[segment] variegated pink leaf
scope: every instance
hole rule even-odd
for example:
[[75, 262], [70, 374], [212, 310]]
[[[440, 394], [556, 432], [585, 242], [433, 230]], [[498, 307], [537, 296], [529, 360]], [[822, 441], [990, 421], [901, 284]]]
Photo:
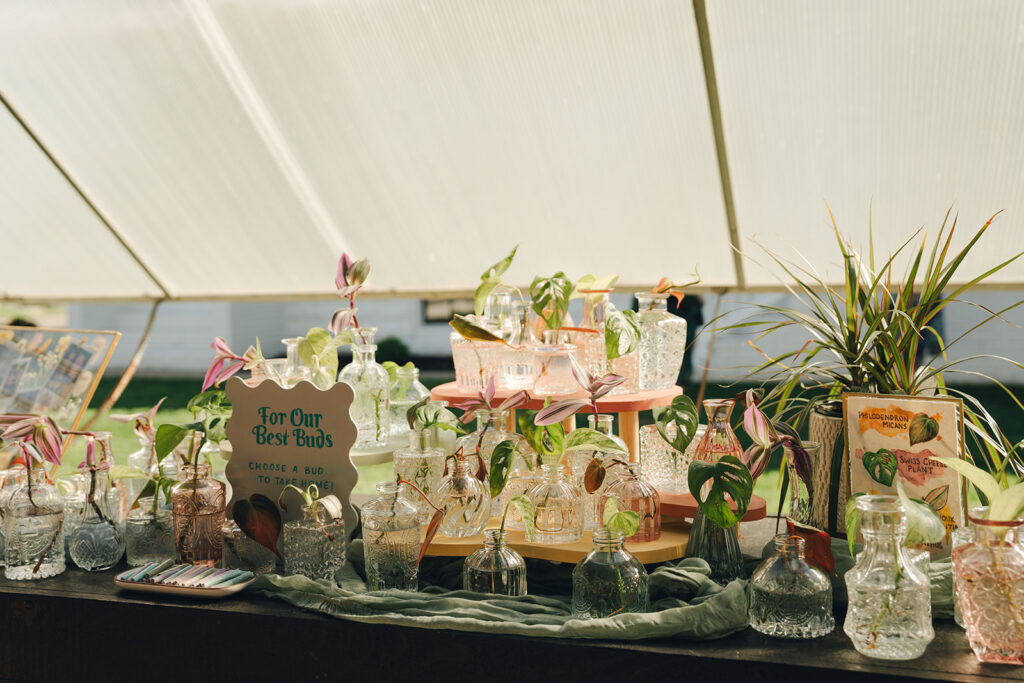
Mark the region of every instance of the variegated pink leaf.
[[589, 372], [578, 361], [573, 353], [570, 353], [569, 356], [572, 372], [578, 384], [585, 390], [591, 386], [593, 379]]
[[526, 402], [529, 398], [527, 390], [522, 390], [513, 394], [507, 398], [498, 406], [497, 411], [499, 412], [508, 410], [512, 410]]
[[589, 401], [582, 399], [564, 399], [539, 410], [534, 420], [534, 424], [538, 426], [543, 426], [558, 423], [567, 418], [573, 415], [581, 409], [589, 406]]

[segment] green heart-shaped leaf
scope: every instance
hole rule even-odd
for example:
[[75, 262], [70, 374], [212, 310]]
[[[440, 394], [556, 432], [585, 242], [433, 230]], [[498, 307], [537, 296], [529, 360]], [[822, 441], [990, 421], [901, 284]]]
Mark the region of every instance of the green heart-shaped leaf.
[[863, 456], [863, 465], [873, 480], [886, 486], [892, 486], [894, 480], [898, 469], [898, 459], [890, 449], [879, 449], [878, 451], [872, 452], [865, 452]]
[[[722, 528], [728, 528], [738, 522], [747, 511], [753, 491], [753, 479], [747, 467], [735, 456], [727, 455], [712, 463], [701, 461], [695, 461], [689, 466], [688, 480], [689, 490], [693, 492], [701, 510], [708, 519]], [[701, 489], [710, 480], [712, 484], [710, 490], [702, 498]], [[737, 507], [735, 513], [731, 508], [726, 498], [727, 493]]]

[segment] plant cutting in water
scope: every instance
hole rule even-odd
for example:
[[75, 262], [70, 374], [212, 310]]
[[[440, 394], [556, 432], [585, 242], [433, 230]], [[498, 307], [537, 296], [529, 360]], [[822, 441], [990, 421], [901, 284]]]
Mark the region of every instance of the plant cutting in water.
[[[633, 510], [618, 510], [618, 499], [614, 496], [609, 496], [605, 503], [601, 526], [610, 532], [617, 532], [622, 533], [624, 538], [628, 538], [637, 533], [641, 522], [639, 515]], [[626, 609], [628, 605], [629, 599], [620, 567], [616, 567], [616, 588], [619, 598], [619, 608], [608, 615], [609, 617]], [[609, 565], [613, 565], [612, 558], [612, 552], [609, 546], [608, 552]]]
[[[684, 395], [679, 395], [672, 400], [669, 406], [652, 408], [652, 413], [657, 430], [662, 439], [671, 447], [671, 456], [674, 470], [678, 469], [678, 458], [683, 455], [691, 443], [697, 431], [699, 424], [699, 418], [697, 409], [692, 399]], [[669, 435], [669, 426], [674, 426], [675, 430], [674, 436]]]
[[[272, 551], [277, 557], [281, 558], [277, 543], [282, 527], [282, 521], [279, 510], [273, 501], [263, 494], [256, 493], [251, 495], [249, 499], [240, 499], [235, 501], [232, 506], [232, 517], [240, 529], [250, 538]], [[305, 497], [307, 492], [299, 492]]]
[[[1024, 515], [1024, 480], [1010, 486], [1005, 477], [999, 478], [959, 458], [931, 456], [932, 458], [957, 471], [974, 485], [983, 504], [987, 505], [988, 509], [984, 518], [988, 520], [1008, 522], [1016, 519]], [[994, 533], [1000, 537], [1005, 536], [1005, 528], [1001, 532], [997, 529]]]
[[[651, 293], [656, 294], [669, 294], [671, 298], [675, 299], [677, 305], [682, 301], [685, 296], [685, 288], [701, 283], [701, 278], [695, 267], [695, 280], [685, 283], [677, 283], [666, 277], [661, 278], [658, 283], [651, 288]], [[653, 298], [648, 309], [653, 310], [657, 303]]]
[[[467, 400], [456, 404], [455, 407], [464, 411], [460, 419], [464, 424], [469, 422], [474, 417], [474, 413], [478, 410], [488, 410], [492, 416], [511, 410], [526, 402], [529, 398], [528, 392], [521, 390], [504, 399], [496, 409], [492, 409], [491, 405], [494, 400], [496, 389], [495, 381], [492, 376], [483, 391], [478, 392], [476, 397]], [[489, 420], [481, 432], [475, 450], [475, 454], [478, 460], [478, 477], [484, 482], [485, 464], [480, 454], [484, 437], [490, 426]]]
[[[277, 504], [282, 510], [288, 511], [283, 501], [284, 494], [290, 489], [294, 490], [301, 496], [306, 508], [306, 517], [319, 525], [321, 532], [330, 543], [335, 539], [327, 531], [325, 522], [321, 516], [321, 512], [336, 523], [341, 521], [343, 514], [343, 507], [341, 502], [334, 494], [320, 498], [318, 486], [311, 484], [304, 490], [289, 483], [282, 490], [277, 500]], [[276, 543], [274, 548], [270, 548], [276, 552]]]
[[329, 328], [332, 334], [337, 336], [350, 327], [354, 329], [354, 335], [359, 336], [361, 344], [366, 342], [361, 336], [355, 301], [370, 272], [370, 265], [368, 259], [352, 260], [347, 253], [343, 253], [339, 259], [335, 283], [339, 296], [347, 300], [349, 304], [348, 309], [338, 309], [333, 313]]
[[563, 327], [568, 311], [570, 297], [573, 289], [572, 284], [563, 272], [558, 272], [547, 278], [536, 276], [530, 285], [531, 307], [534, 312], [549, 330], [572, 329]]
[[147, 478], [146, 484], [129, 506], [134, 506], [136, 500], [152, 496], [152, 514], [156, 515], [159, 505], [158, 492], [163, 492], [165, 500], [170, 500], [171, 489], [177, 483], [176, 479], [165, 476], [162, 461], [155, 456], [155, 442], [157, 430], [155, 423], [155, 417], [160, 407], [167, 397], [165, 395], [148, 411], [129, 414], [110, 414], [110, 420], [122, 423], [134, 423], [133, 431], [139, 438], [144, 448], [150, 451], [152, 458], [156, 465], [156, 473], [152, 475], [138, 470], [130, 466], [114, 465], [109, 472], [111, 481], [126, 479]]
[[[101, 520], [112, 527], [117, 528], [116, 524], [108, 515], [106, 510], [96, 502], [95, 496], [96, 492], [96, 472], [101, 471], [109, 472], [111, 468], [111, 455], [107, 450], [106, 442], [97, 440], [94, 433], [85, 431], [63, 431], [64, 435], [69, 437], [78, 436], [84, 437], [86, 441], [85, 456], [77, 468], [83, 473], [88, 473], [89, 479], [89, 488], [87, 496], [87, 503], [96, 513]], [[101, 452], [97, 454], [97, 443], [99, 443]]]
[[487, 300], [496, 289], [501, 286], [509, 287], [518, 293], [522, 300], [522, 295], [518, 288], [503, 283], [501, 277], [511, 265], [518, 248], [517, 244], [508, 255], [486, 270], [481, 276], [481, 281], [474, 293], [474, 314], [478, 316], [483, 315]]

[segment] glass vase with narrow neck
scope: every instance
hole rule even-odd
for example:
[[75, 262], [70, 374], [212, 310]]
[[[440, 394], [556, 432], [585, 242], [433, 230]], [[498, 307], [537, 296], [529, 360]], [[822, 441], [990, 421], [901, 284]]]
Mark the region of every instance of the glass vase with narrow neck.
[[545, 464], [541, 466], [540, 482], [528, 491], [526, 495], [533, 505], [535, 512], [535, 526], [534, 541], [543, 544], [573, 543], [582, 539], [583, 527], [583, 498], [581, 489], [565, 478], [561, 466]]
[[[353, 360], [340, 371], [339, 380], [344, 382], [352, 388], [355, 395], [350, 410], [350, 415], [357, 428], [357, 438], [353, 447], [359, 449], [384, 448], [390, 436], [390, 380], [387, 372], [375, 359], [376, 345], [370, 344], [352, 343]], [[359, 328], [368, 331], [374, 328]], [[367, 332], [369, 336], [372, 340], [372, 332]]]
[[377, 484], [378, 496], [362, 508], [363, 546], [367, 586], [370, 591], [390, 589], [418, 590], [418, 568], [416, 564], [420, 546], [420, 529], [415, 508], [402, 498], [399, 487], [394, 482], [382, 482]]
[[974, 531], [973, 540], [956, 548], [953, 553], [955, 587], [959, 595], [960, 614], [973, 652], [980, 662], [1024, 665], [1024, 548], [1021, 543], [1024, 532], [1024, 517], [1009, 521], [986, 520], [988, 507], [973, 508], [969, 517]]
[[641, 462], [630, 462], [624, 467], [618, 467], [619, 473], [617, 480], [600, 495], [601, 518], [603, 518], [603, 508], [608, 499], [615, 496], [619, 510], [630, 510], [637, 513], [640, 519], [640, 525], [636, 533], [625, 540], [629, 542], [639, 543], [657, 540], [661, 535], [661, 520], [660, 497], [657, 491], [642, 477]]
[[625, 548], [622, 533], [601, 528], [593, 534], [594, 548], [573, 568], [571, 613], [574, 619], [598, 619], [625, 613], [643, 613], [649, 610], [648, 574], [642, 563]]
[[668, 293], [658, 294], [647, 292], [637, 292], [638, 314], [641, 330], [641, 337], [638, 349], [639, 379], [639, 387], [641, 391], [648, 390], [665, 389], [676, 384], [683, 361], [686, 343], [687, 325], [686, 320], [667, 311]]
[[[584, 528], [588, 530], [597, 529], [601, 524], [601, 512], [603, 508], [603, 501], [602, 497], [617, 480], [621, 469], [621, 465], [611, 466], [615, 460], [628, 460], [628, 449], [624, 441], [614, 433], [614, 416], [605, 414], [587, 414], [588, 427], [615, 441], [626, 453], [618, 453], [595, 450], [573, 450], [568, 457], [573, 483], [583, 495], [582, 510]], [[587, 492], [585, 486], [585, 474], [587, 466], [595, 457], [605, 465], [605, 477], [600, 487], [592, 493]]]
[[606, 290], [591, 290], [579, 291], [583, 296], [583, 314], [579, 327], [585, 332], [573, 332], [571, 339], [577, 350], [577, 360], [592, 376], [597, 377], [603, 376], [607, 371], [607, 358], [605, 342], [606, 309], [612, 289]]
[[69, 554], [77, 566], [87, 571], [103, 571], [116, 565], [120, 560], [125, 550], [125, 541], [111, 508], [109, 497], [110, 488], [107, 472], [102, 470], [92, 470], [86, 475], [90, 480], [86, 506], [82, 521], [74, 531], [69, 544]]
[[830, 633], [834, 628], [831, 581], [823, 571], [807, 563], [805, 557], [806, 542], [802, 537], [779, 534], [774, 537], [775, 553], [756, 568], [750, 580], [750, 619], [752, 628], [767, 635], [783, 638], [816, 638]]
[[183, 466], [183, 478], [172, 490], [171, 497], [175, 547], [178, 562], [214, 566], [222, 559], [222, 529], [225, 519], [225, 485], [210, 478], [210, 466], [205, 464]]
[[420, 371], [416, 368], [400, 367], [396, 370], [396, 379], [390, 386], [389, 411], [390, 409], [391, 436], [401, 438], [409, 431], [407, 413], [410, 408], [423, 400], [430, 398], [430, 392], [419, 380]]
[[429, 502], [413, 489], [406, 485], [402, 485], [403, 497], [418, 510], [419, 523], [428, 523], [435, 510], [430, 503], [439, 504], [439, 490], [444, 480], [446, 454], [441, 448], [430, 446], [430, 433], [427, 429], [418, 428], [409, 432], [408, 437], [409, 441], [406, 447], [395, 451], [393, 458], [393, 468], [396, 477], [411, 483], [428, 498]]
[[906, 516], [900, 500], [893, 495], [866, 495], [858, 498], [856, 504], [860, 514], [860, 528], [865, 540], [864, 550], [857, 556], [855, 566], [847, 572], [848, 608], [843, 630], [861, 654], [873, 658], [897, 660], [910, 660], [921, 656], [934, 637], [931, 619], [930, 588], [929, 578], [913, 564], [902, 545], [907, 533]]
[[[786, 445], [784, 449], [786, 461], [790, 504], [789, 517], [795, 522], [820, 528], [814, 518], [813, 511], [812, 489], [808, 487], [807, 483], [799, 474], [796, 462], [796, 456], [790, 446]], [[813, 466], [814, 462], [818, 461], [821, 447], [820, 443], [803, 440], [802, 445], [809, 461], [807, 466]]]
[[[139, 437], [139, 449], [127, 456], [127, 465], [144, 475], [148, 475], [157, 464], [155, 445], [155, 432]], [[126, 499], [130, 502], [135, 501], [148, 483], [148, 478], [144, 477], [123, 480], [126, 493]]]
[[723, 456], [730, 455], [740, 458], [743, 452], [730, 422], [731, 414], [735, 405], [735, 401], [728, 399], [711, 399], [703, 401], [703, 406], [707, 416], [708, 424], [703, 436], [695, 449], [694, 459], [706, 462], [716, 462]]
[[65, 569], [65, 549], [63, 525], [63, 501], [56, 487], [48, 483], [43, 465], [35, 465], [29, 473], [26, 482], [18, 487], [10, 496], [3, 517], [5, 544], [5, 578], [13, 580], [33, 580], [46, 578], [62, 573]]
[[[474, 431], [456, 440], [456, 452], [461, 448], [470, 473], [476, 475], [481, 459], [486, 469], [489, 465], [495, 446], [505, 440], [511, 440], [517, 444], [516, 452], [512, 465], [513, 470], [529, 469], [524, 455], [527, 451], [525, 440], [522, 436], [508, 429], [508, 411], [480, 409], [474, 412], [476, 427]], [[479, 448], [480, 461], [475, 457]]]
[[470, 472], [466, 458], [455, 458], [449, 462], [450, 473], [441, 486], [438, 493], [438, 507], [444, 511], [439, 530], [442, 535], [459, 538], [477, 535], [483, 529], [491, 515], [491, 499], [488, 487]]
[[485, 531], [484, 545], [466, 558], [463, 570], [463, 589], [481, 593], [511, 596], [527, 595], [527, 584], [526, 567], [524, 559], [519, 553], [506, 544], [505, 532], [497, 529], [490, 529]]

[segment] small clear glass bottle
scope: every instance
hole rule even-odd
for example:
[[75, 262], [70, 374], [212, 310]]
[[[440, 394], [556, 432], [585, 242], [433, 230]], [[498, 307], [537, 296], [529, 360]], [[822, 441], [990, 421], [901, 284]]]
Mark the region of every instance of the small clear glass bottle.
[[357, 449], [367, 449], [386, 447], [390, 434], [390, 380], [386, 370], [375, 359], [376, 346], [372, 343], [374, 328], [360, 328], [360, 338], [370, 340], [364, 343], [353, 342], [351, 346], [354, 359], [339, 371], [338, 380], [346, 383], [353, 389], [355, 397], [350, 408], [350, 415], [357, 428], [357, 439], [353, 447]]
[[125, 541], [109, 500], [110, 487], [107, 472], [102, 470], [92, 470], [86, 475], [90, 480], [84, 515], [80, 524], [74, 531], [69, 544], [69, 553], [71, 558], [79, 568], [89, 571], [101, 571], [111, 568], [119, 562], [125, 551]]
[[[603, 504], [602, 497], [617, 480], [623, 467], [611, 465], [614, 460], [627, 461], [629, 456], [625, 454], [592, 450], [577, 450], [570, 453], [569, 462], [573, 482], [583, 497], [582, 509], [584, 529], [593, 530], [600, 527]], [[624, 441], [614, 433], [613, 422], [615, 416], [604, 414], [597, 415], [587, 414], [588, 426], [613, 440], [622, 448], [628, 452], [628, 448]], [[605, 478], [600, 487], [591, 494], [586, 492], [585, 483], [586, 468], [594, 458], [598, 458], [605, 466]]]
[[532, 389], [536, 380], [537, 370], [533, 348], [530, 344], [524, 322], [525, 314], [524, 303], [518, 299], [512, 299], [509, 292], [509, 301], [505, 312], [499, 322], [502, 339], [509, 344], [501, 349], [500, 383], [499, 387], [511, 390]]
[[608, 372], [608, 365], [605, 341], [606, 309], [612, 289], [606, 290], [580, 290], [583, 297], [583, 315], [578, 328], [587, 332], [573, 332], [571, 339], [577, 350], [576, 360], [594, 377], [600, 377]]
[[16, 465], [1, 472], [3, 484], [0, 488], [0, 568], [6, 564], [5, 551], [4, 517], [6, 508], [9, 501], [18, 487], [26, 485], [28, 481], [27, 469], [21, 465]]
[[63, 527], [65, 543], [65, 557], [70, 556], [70, 542], [74, 532], [82, 522], [87, 504], [87, 493], [89, 486], [89, 478], [79, 472], [69, 474], [59, 475], [56, 480], [56, 486], [61, 495], [64, 502], [64, 510]]
[[[788, 487], [790, 503], [789, 517], [794, 521], [800, 524], [814, 526], [813, 515], [812, 494], [805, 481], [799, 476], [791, 447], [784, 446], [788, 479]], [[802, 444], [812, 465], [818, 460], [821, 447], [820, 443], [803, 440]]]
[[855, 566], [845, 574], [850, 603], [843, 629], [861, 655], [880, 659], [908, 660], [920, 657], [934, 637], [931, 619], [930, 590], [929, 578], [909, 560], [902, 545], [907, 533], [906, 517], [901, 502], [894, 495], [866, 495], [858, 498], [856, 503], [861, 515], [860, 529], [865, 539], [864, 549], [857, 557]]
[[523, 436], [507, 429], [508, 411], [479, 409], [474, 412], [476, 420], [476, 429], [471, 433], [460, 437], [456, 442], [456, 450], [462, 449], [466, 465], [472, 474], [476, 474], [479, 468], [479, 462], [475, 456], [479, 445], [479, 454], [485, 468], [489, 467], [492, 454], [496, 445], [506, 440], [512, 440], [517, 444], [516, 453], [513, 460], [512, 469], [530, 469], [524, 457], [528, 450]]
[[832, 632], [835, 627], [833, 612], [831, 582], [823, 571], [807, 563], [805, 559], [806, 542], [802, 537], [779, 534], [775, 536], [775, 553], [755, 569], [750, 582], [750, 626], [765, 635], [783, 638], [816, 638]]
[[497, 342], [486, 342], [466, 340], [456, 332], [451, 332], [450, 341], [457, 386], [460, 390], [474, 392], [483, 390], [493, 377], [497, 386], [500, 373], [501, 355], [504, 344]]
[[464, 537], [478, 535], [491, 517], [491, 499], [488, 487], [469, 471], [468, 458], [454, 458], [449, 463], [450, 473], [439, 488], [437, 505], [444, 511], [439, 530], [440, 534], [451, 537]]
[[28, 481], [17, 487], [8, 500], [4, 515], [5, 555], [5, 578], [13, 580], [33, 580], [46, 578], [65, 572], [65, 549], [63, 525], [63, 500], [55, 486], [47, 482], [45, 470], [38, 464], [28, 473]]
[[485, 539], [483, 547], [475, 551], [465, 559], [463, 571], [463, 589], [476, 592], [510, 596], [527, 595], [527, 584], [526, 567], [524, 559], [519, 553], [506, 544], [505, 533], [497, 529], [485, 530]]
[[285, 522], [283, 530], [283, 553], [287, 575], [300, 574], [315, 580], [322, 579], [336, 584], [335, 574], [344, 566], [346, 559], [347, 537], [343, 518], [334, 519], [328, 515], [322, 506], [317, 506], [317, 518], [310, 514], [309, 506], [302, 505], [302, 519]]
[[572, 573], [572, 596], [571, 609], [572, 617], [578, 619], [604, 618], [623, 613], [642, 613], [649, 611], [648, 575], [643, 564], [624, 547], [623, 533], [601, 528], [593, 535], [594, 547], [575, 567]]
[[543, 343], [533, 346], [534, 362], [536, 376], [531, 392], [538, 396], [559, 396], [576, 393], [580, 388], [572, 371], [571, 357], [577, 352], [575, 344], [559, 343], [560, 330], [543, 330]]
[[[155, 439], [147, 437], [139, 437], [140, 448], [127, 456], [127, 465], [135, 469], [145, 475], [149, 476], [157, 461], [155, 451]], [[135, 501], [148, 483], [147, 478], [132, 478], [123, 481], [129, 505]]]
[[222, 559], [222, 530], [225, 520], [225, 488], [223, 483], [213, 480], [210, 476], [210, 466], [205, 464], [183, 466], [183, 479], [173, 487], [171, 496], [175, 549], [178, 563], [214, 566]]
[[566, 479], [561, 466], [545, 464], [541, 466], [540, 482], [528, 491], [526, 495], [535, 508], [535, 526], [534, 541], [543, 544], [572, 543], [581, 540], [583, 529], [583, 496], [580, 488]]
[[250, 571], [257, 575], [273, 573], [277, 566], [277, 555], [271, 550], [247, 535], [234, 520], [227, 520], [222, 528], [222, 565], [227, 568]]
[[154, 504], [154, 496], [138, 498], [138, 506], [131, 510], [126, 519], [125, 532], [126, 558], [129, 566], [140, 566], [156, 561], [162, 561], [175, 555], [173, 539], [173, 522], [170, 509]]
[[686, 320], [667, 311], [668, 293], [635, 292], [635, 296], [638, 302], [638, 314], [641, 330], [641, 338], [638, 350], [639, 378], [639, 387], [641, 391], [647, 390], [664, 389], [675, 385], [682, 365], [686, 344], [687, 324]]
[[[684, 494], [689, 492], [688, 481], [687, 482], [689, 465], [693, 461], [697, 446], [706, 431], [706, 425], [699, 425], [693, 439], [683, 453], [679, 452], [663, 439], [654, 424], [641, 427], [640, 434], [641, 460], [644, 466], [644, 473], [649, 482], [659, 491], [667, 493]], [[675, 437], [676, 429], [674, 423], [670, 423], [666, 429], [671, 439]]]
[[429, 502], [408, 486], [402, 485], [402, 496], [419, 511], [419, 523], [428, 523], [434, 511], [430, 503], [437, 504], [439, 500], [439, 490], [444, 480], [446, 456], [443, 449], [429, 446], [430, 436], [429, 430], [417, 428], [408, 433], [409, 443], [407, 447], [396, 451], [393, 456], [393, 468], [396, 476], [415, 485], [428, 498]]
[[659, 539], [661, 535], [661, 515], [659, 494], [642, 476], [641, 463], [632, 462], [623, 467], [618, 467], [619, 473], [617, 480], [600, 495], [600, 515], [603, 519], [604, 504], [610, 496], [615, 496], [619, 510], [632, 510], [640, 516], [640, 525], [636, 533], [626, 539], [627, 542], [638, 543], [649, 542]]
[[400, 438], [408, 432], [408, 424], [407, 413], [410, 408], [426, 398], [430, 398], [430, 392], [419, 380], [420, 369], [412, 367], [399, 367], [396, 371], [396, 381], [390, 385], [390, 394], [389, 403], [391, 436]]
[[416, 509], [401, 497], [400, 489], [394, 482], [383, 482], [376, 484], [379, 496], [361, 508], [364, 557], [368, 590], [375, 591], [389, 589], [418, 590], [418, 568], [416, 564], [420, 547], [420, 526], [418, 522]]

